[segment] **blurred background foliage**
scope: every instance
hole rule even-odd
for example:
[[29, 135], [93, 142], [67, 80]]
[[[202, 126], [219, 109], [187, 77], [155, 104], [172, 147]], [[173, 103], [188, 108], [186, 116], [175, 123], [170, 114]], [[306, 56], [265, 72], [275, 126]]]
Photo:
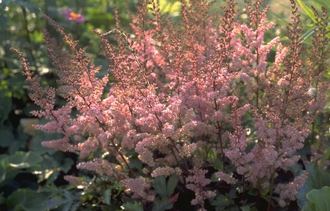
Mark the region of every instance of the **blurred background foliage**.
[[[56, 39], [61, 43], [61, 37], [40, 15], [45, 14], [53, 19], [60, 25], [64, 27], [67, 33], [71, 33], [74, 39], [78, 39], [81, 47], [88, 46], [88, 54], [93, 55], [95, 64], [102, 65], [101, 75], [106, 73], [107, 63], [100, 50], [99, 43], [99, 37], [90, 31], [94, 30], [109, 31], [115, 27], [114, 8], [118, 8], [120, 22], [122, 27], [128, 30], [130, 22], [128, 8], [132, 14], [136, 13], [135, 6], [139, 2], [135, 0], [63, 0], [59, 1], [53, 0], [0, 0], [0, 210], [24, 210], [28, 211], [49, 210], [59, 210], [63, 211], [83, 209], [84, 210], [94, 210], [95, 206], [99, 206], [101, 210], [113, 210], [117, 205], [111, 204], [111, 198], [116, 197], [114, 190], [118, 191], [118, 184], [114, 180], [109, 186], [113, 189], [108, 189], [103, 193], [98, 192], [86, 193], [67, 183], [62, 177], [67, 174], [77, 176], [85, 175], [85, 182], [90, 182], [94, 177], [86, 172], [78, 172], [75, 166], [78, 162], [76, 154], [58, 152], [42, 147], [40, 142], [58, 138], [56, 134], [46, 134], [34, 131], [32, 125], [45, 122], [45, 120], [34, 119], [29, 112], [36, 108], [29, 99], [26, 91], [22, 88], [26, 83], [21, 73], [22, 69], [21, 63], [16, 54], [12, 53], [9, 49], [13, 47], [23, 52], [30, 63], [31, 69], [41, 76], [42, 84], [56, 86], [56, 79], [52, 73], [52, 64], [48, 59], [43, 37], [43, 30], [47, 30]], [[270, 20], [276, 23], [277, 28], [265, 35], [267, 41], [278, 35], [282, 35], [285, 42], [285, 30], [291, 14], [289, 1], [276, 1], [266, 0], [263, 5], [271, 5], [269, 15]], [[174, 21], [180, 21], [180, 1], [174, 0], [160, 0], [161, 12], [169, 14]], [[69, 9], [83, 15], [87, 21], [81, 23], [67, 20], [61, 12]], [[301, 10], [304, 30], [306, 32], [314, 27], [311, 17]], [[319, 9], [323, 4], [329, 12], [330, 6], [323, 0], [303, 1], [309, 6], [313, 4]], [[219, 7], [225, 4], [223, 0], [218, 0], [211, 9], [210, 14], [220, 13]], [[241, 11], [238, 18], [247, 19], [245, 12]], [[243, 9], [244, 1], [240, 0], [238, 4], [240, 9]]]

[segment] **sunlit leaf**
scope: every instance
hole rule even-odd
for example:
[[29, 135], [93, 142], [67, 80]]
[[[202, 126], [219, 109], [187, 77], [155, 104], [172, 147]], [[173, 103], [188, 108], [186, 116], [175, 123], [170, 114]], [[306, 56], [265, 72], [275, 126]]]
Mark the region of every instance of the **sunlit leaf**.
[[314, 23], [318, 23], [317, 22], [316, 18], [312, 10], [301, 0], [297, 0], [297, 1], [299, 4], [304, 10], [307, 14], [314, 22]]
[[8, 165], [12, 167], [12, 168], [16, 168], [20, 169], [24, 168], [28, 168], [37, 164], [41, 162], [43, 159], [38, 153], [32, 152], [31, 151], [27, 152], [22, 152], [20, 151], [8, 157]]

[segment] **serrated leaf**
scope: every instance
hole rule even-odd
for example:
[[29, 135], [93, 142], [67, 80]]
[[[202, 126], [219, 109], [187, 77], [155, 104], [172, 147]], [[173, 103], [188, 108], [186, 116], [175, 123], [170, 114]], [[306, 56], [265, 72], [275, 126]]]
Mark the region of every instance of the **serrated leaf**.
[[160, 198], [159, 200], [158, 198], [154, 200], [153, 204], [152, 211], [164, 211], [172, 208], [173, 206], [173, 204], [168, 201], [168, 198], [164, 198], [160, 200]]
[[321, 211], [330, 210], [330, 187], [323, 187], [322, 189], [318, 190], [315, 189], [311, 191], [306, 195], [309, 202], [303, 209], [302, 211]]

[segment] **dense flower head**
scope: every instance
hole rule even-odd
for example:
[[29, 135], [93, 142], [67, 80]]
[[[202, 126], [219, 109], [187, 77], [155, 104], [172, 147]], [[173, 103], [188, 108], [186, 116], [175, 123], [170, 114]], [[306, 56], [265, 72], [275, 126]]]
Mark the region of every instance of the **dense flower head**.
[[[49, 123], [35, 127], [46, 132], [63, 134], [63, 139], [44, 142], [45, 146], [65, 151], [77, 152], [83, 160], [102, 151], [107, 155], [77, 165], [79, 169], [87, 169], [95, 172], [99, 175], [117, 178], [133, 198], [143, 198], [145, 204], [153, 201], [157, 195], [152, 186], [155, 177], [177, 175], [180, 183], [187, 189], [196, 193], [190, 204], [203, 208], [205, 200], [213, 198], [219, 190], [212, 190], [210, 186], [212, 175], [229, 185], [239, 185], [239, 178], [243, 178], [243, 191], [247, 182], [254, 188], [266, 189], [272, 186], [279, 169], [286, 170], [300, 159], [295, 153], [304, 146], [304, 142], [310, 131], [310, 126], [325, 106], [327, 86], [324, 78], [315, 76], [326, 69], [314, 68], [324, 60], [304, 61], [301, 46], [297, 41], [299, 29], [296, 11], [292, 20], [289, 37], [292, 43], [285, 47], [277, 36], [267, 42], [264, 39], [265, 33], [273, 28], [274, 24], [267, 21], [267, 8], [261, 10], [259, 1], [252, 2], [247, 7], [250, 17], [250, 23], [243, 23], [235, 19], [237, 11], [233, 1], [228, 0], [219, 26], [217, 20], [210, 17], [207, 12], [210, 6], [206, 1], [194, 0], [189, 6], [182, 0], [182, 21], [179, 26], [161, 19], [155, 3], [148, 5], [146, 0], [140, 2], [138, 15], [132, 18], [131, 37], [117, 28], [106, 33], [94, 32], [101, 37], [103, 51], [109, 62], [108, 74], [101, 78], [96, 76], [100, 68], [93, 65], [91, 57], [83, 56], [87, 48], [77, 49], [77, 41], [72, 41], [70, 36], [52, 20], [46, 17], [64, 37], [64, 41], [69, 44], [70, 52], [62, 51], [46, 32], [45, 37], [49, 55], [57, 69], [59, 87], [56, 91], [67, 101], [66, 105], [55, 109], [55, 89], [48, 87], [39, 87], [39, 77], [33, 75], [23, 58], [27, 81], [32, 84], [26, 88], [33, 92], [29, 95], [43, 109], [32, 114], [48, 119]], [[303, 177], [299, 177], [288, 185], [291, 190], [285, 190], [285, 185], [278, 185], [275, 190], [281, 197], [280, 206], [288, 198], [293, 200], [297, 187], [302, 185]], [[63, 13], [70, 21], [83, 22], [83, 17], [69, 10]], [[267, 58], [271, 51], [276, 51], [274, 62], [268, 62]], [[104, 89], [109, 82], [109, 74], [116, 80], [108, 90]], [[116, 41], [116, 45], [109, 44], [108, 35]], [[246, 134], [247, 126], [253, 132]], [[140, 163], [143, 168], [136, 167], [135, 163]], [[78, 114], [72, 116], [73, 110], [77, 110]], [[317, 89], [310, 91], [317, 83]], [[147, 12], [150, 7], [152, 15]]]

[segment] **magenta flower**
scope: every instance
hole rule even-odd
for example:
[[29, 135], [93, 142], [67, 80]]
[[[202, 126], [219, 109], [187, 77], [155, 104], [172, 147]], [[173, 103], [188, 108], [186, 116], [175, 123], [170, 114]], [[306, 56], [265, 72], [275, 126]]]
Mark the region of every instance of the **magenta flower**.
[[74, 21], [78, 23], [81, 23], [85, 21], [85, 19], [83, 15], [76, 13], [72, 12], [72, 10], [71, 9], [61, 12], [62, 15], [66, 16], [67, 20]]

